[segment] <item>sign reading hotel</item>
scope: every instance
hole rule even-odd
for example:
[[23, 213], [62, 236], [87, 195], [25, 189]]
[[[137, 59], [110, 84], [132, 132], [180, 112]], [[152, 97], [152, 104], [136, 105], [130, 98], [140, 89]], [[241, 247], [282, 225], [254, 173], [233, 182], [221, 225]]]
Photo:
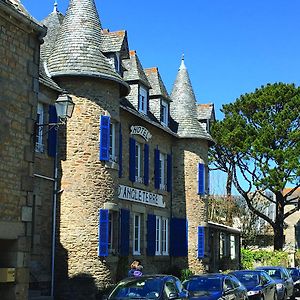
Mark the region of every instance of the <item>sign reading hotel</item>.
[[153, 136], [151, 134], [145, 127], [141, 126], [131, 126], [131, 135], [138, 135], [142, 136], [148, 143], [149, 139]]
[[164, 208], [165, 204], [163, 200], [163, 196], [161, 195], [145, 191], [122, 185], [119, 185], [118, 194], [118, 198], [120, 199], [137, 202], [141, 203], [160, 207]]

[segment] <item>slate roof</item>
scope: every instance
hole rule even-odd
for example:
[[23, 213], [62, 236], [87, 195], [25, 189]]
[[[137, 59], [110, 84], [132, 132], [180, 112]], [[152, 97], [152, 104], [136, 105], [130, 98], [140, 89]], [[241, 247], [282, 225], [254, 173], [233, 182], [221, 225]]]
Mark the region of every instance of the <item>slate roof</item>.
[[47, 74], [44, 67], [44, 63], [45, 62], [41, 61], [39, 67], [39, 82], [50, 88], [59, 92], [63, 92], [63, 89], [59, 87], [57, 83], [53, 81], [53, 79], [47, 75]]
[[174, 119], [179, 124], [178, 129], [178, 133], [179, 137], [184, 138], [197, 138], [206, 139], [210, 141], [213, 141], [211, 137], [203, 128], [200, 124], [198, 120], [196, 104], [196, 100], [192, 86], [190, 80], [188, 72], [184, 63], [184, 59], [183, 58], [171, 93], [171, 98], [173, 101], [170, 106], [171, 111], [171, 115]]
[[198, 120], [215, 120], [214, 105], [213, 103], [210, 103], [206, 104], [198, 104], [197, 106], [197, 110]]
[[119, 83], [121, 87], [122, 95], [126, 95], [129, 91], [129, 87], [115, 70], [110, 62], [101, 51], [102, 29], [99, 17], [96, 8], [94, 0], [70, 0], [68, 8], [52, 52], [48, 60], [48, 69], [52, 77], [63, 76], [82, 76], [99, 77], [105, 79], [114, 81]]
[[[147, 112], [149, 113], [146, 115], [142, 114], [136, 110], [136, 109], [132, 104], [127, 98], [122, 98], [120, 102], [120, 108], [127, 111], [132, 114], [157, 127], [168, 133], [173, 136], [178, 137], [178, 135], [171, 129], [167, 127], [161, 125], [160, 123], [151, 112]], [[176, 122], [174, 122], [175, 125], [173, 126], [176, 126]]]
[[129, 58], [129, 56], [128, 51], [129, 53], [128, 46], [127, 33], [125, 30], [110, 32], [109, 30], [105, 29], [106, 30], [102, 30], [102, 42], [101, 49], [103, 53], [120, 52], [122, 58]]
[[60, 28], [64, 18], [64, 15], [58, 11], [57, 6], [57, 2], [56, 4], [55, 2], [53, 11], [51, 12], [49, 16], [48, 16], [40, 22], [47, 27], [47, 34], [44, 38], [44, 42], [41, 46], [41, 60], [47, 60], [54, 46]]
[[125, 59], [122, 61], [125, 68], [124, 72], [123, 77], [125, 81], [138, 81], [144, 84], [146, 87], [151, 88], [151, 86], [145, 73], [144, 72], [143, 68], [137, 54], [136, 55], [136, 51], [132, 50], [128, 53], [130, 54], [130, 58], [129, 59]]
[[161, 96], [166, 99], [170, 101], [171, 101], [171, 99], [169, 95], [163, 82], [157, 67], [152, 67], [154, 68], [150, 68], [144, 69], [145, 73], [152, 88], [149, 91], [149, 95], [152, 96]]

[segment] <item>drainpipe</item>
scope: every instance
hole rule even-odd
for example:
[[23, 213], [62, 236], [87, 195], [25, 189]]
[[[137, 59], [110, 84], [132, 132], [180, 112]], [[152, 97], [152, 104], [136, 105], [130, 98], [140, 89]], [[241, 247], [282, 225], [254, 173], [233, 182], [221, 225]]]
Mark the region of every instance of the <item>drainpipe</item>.
[[56, 227], [57, 207], [57, 196], [60, 191], [58, 191], [58, 162], [59, 136], [58, 127], [59, 129], [58, 125], [56, 128], [57, 132], [56, 141], [56, 149], [54, 161], [54, 178], [53, 197], [53, 201], [52, 222], [52, 238], [51, 259], [51, 297], [54, 297], [54, 291], [55, 271], [55, 260], [56, 240]]

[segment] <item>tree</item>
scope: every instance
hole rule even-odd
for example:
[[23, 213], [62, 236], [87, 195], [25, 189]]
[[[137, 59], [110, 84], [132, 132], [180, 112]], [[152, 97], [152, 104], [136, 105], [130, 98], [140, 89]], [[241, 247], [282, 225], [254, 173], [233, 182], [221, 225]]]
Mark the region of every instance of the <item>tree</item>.
[[[284, 220], [299, 209], [297, 205], [289, 211], [285, 211], [286, 206], [299, 201], [299, 197], [290, 197], [300, 185], [300, 117], [299, 109], [300, 105], [300, 89], [292, 84], [275, 83], [264, 86], [252, 93], [243, 95], [233, 103], [224, 105], [221, 110], [224, 114], [224, 119], [213, 124], [212, 129], [212, 136], [216, 143], [211, 152], [214, 166], [223, 171], [227, 172], [237, 190], [247, 203], [250, 210], [270, 224], [274, 232], [274, 249], [279, 250], [283, 248], [284, 238]], [[271, 203], [276, 203], [275, 220], [262, 213], [254, 204], [258, 194]], [[284, 195], [283, 191], [289, 184], [292, 188]], [[271, 191], [274, 196], [270, 197], [266, 191]]]

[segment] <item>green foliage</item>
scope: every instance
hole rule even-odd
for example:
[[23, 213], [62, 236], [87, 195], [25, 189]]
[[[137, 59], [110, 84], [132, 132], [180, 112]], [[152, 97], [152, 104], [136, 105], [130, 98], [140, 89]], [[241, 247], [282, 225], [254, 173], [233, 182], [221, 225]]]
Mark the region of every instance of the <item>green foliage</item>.
[[[218, 169], [227, 173], [229, 178], [227, 185], [232, 182], [238, 191], [245, 199], [251, 210], [270, 224], [276, 232], [277, 238], [274, 245], [275, 249], [282, 249], [283, 243], [283, 229], [284, 219], [289, 215], [284, 213], [284, 207], [287, 203], [287, 195], [282, 193], [287, 184], [295, 187], [300, 187], [300, 116], [299, 112], [300, 102], [300, 88], [292, 84], [276, 83], [263, 86], [252, 93], [242, 95], [234, 102], [223, 106], [224, 119], [213, 124], [212, 129], [212, 136], [216, 143], [210, 150], [211, 169]], [[268, 191], [272, 192], [276, 197], [276, 201], [279, 205], [275, 223], [267, 216], [257, 210], [251, 202], [254, 198], [249, 197], [249, 191], [254, 191], [261, 195]], [[270, 202], [274, 201], [273, 197], [265, 198]], [[290, 215], [298, 209], [289, 212]]]
[[295, 253], [295, 265], [298, 266], [300, 265], [300, 250], [297, 250]]
[[181, 270], [181, 278], [180, 276], [181, 281], [183, 281], [187, 279], [191, 276], [195, 274], [191, 271], [191, 270], [187, 268], [188, 269], [185, 269]]
[[288, 266], [288, 255], [286, 252], [282, 251], [278, 251], [256, 250], [243, 249], [243, 247], [241, 250], [241, 267], [244, 269], [252, 269], [257, 266]]

